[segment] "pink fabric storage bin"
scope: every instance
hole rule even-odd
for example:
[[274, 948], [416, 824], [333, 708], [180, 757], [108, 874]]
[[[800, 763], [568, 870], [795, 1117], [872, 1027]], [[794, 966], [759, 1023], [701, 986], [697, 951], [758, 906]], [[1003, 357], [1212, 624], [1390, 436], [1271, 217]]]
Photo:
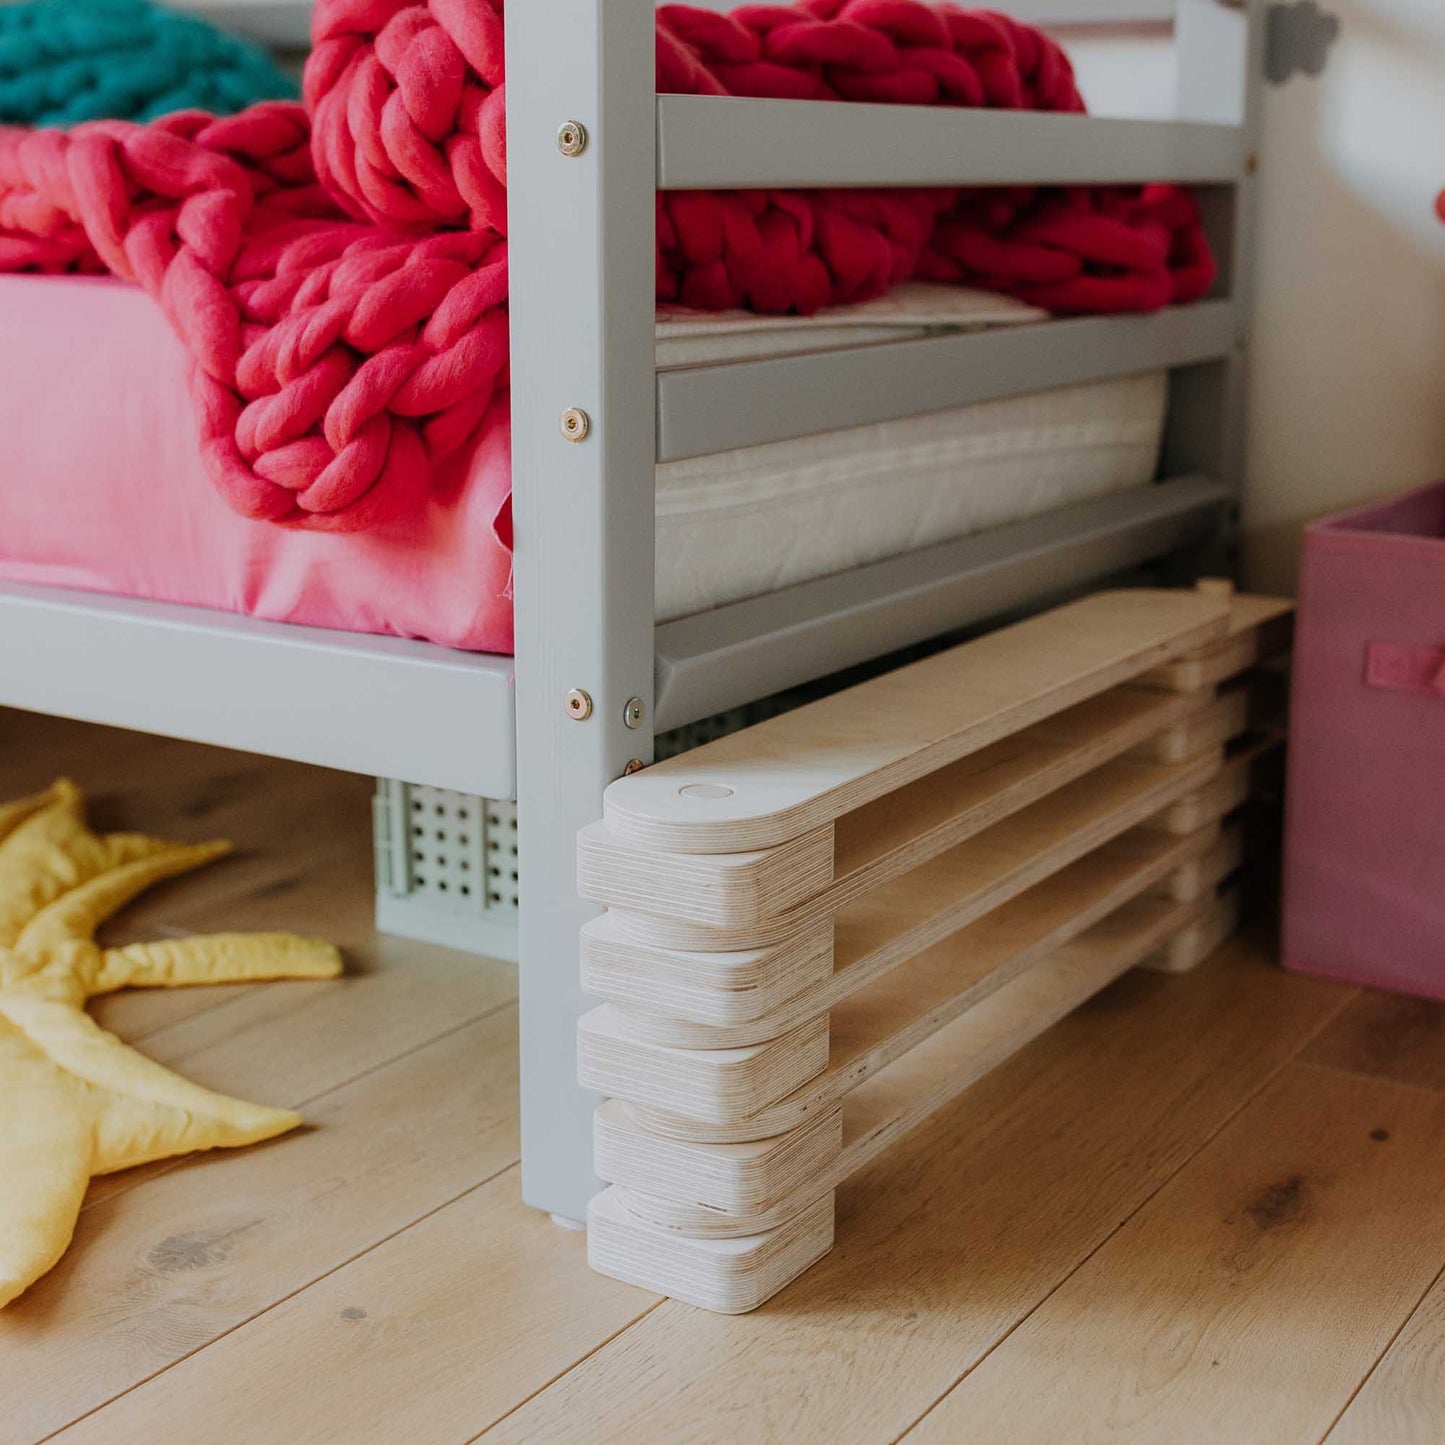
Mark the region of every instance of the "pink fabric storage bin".
[[1306, 531], [1295, 649], [1287, 810], [1283, 951], [1286, 968], [1410, 994], [1445, 999], [1445, 486], [1444, 482], [1315, 524]]

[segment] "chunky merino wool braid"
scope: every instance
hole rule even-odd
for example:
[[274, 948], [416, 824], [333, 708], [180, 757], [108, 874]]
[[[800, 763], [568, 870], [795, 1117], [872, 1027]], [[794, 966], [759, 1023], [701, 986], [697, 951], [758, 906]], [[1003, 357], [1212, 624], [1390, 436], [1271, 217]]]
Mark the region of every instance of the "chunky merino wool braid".
[[[438, 465], [472, 441], [493, 398], [507, 386], [505, 98], [501, 0], [317, 0], [304, 108], [265, 103], [225, 121], [188, 111], [144, 127], [106, 120], [61, 133], [0, 129], [0, 270], [107, 271], [138, 283], [159, 301], [190, 354], [206, 466], [230, 504], [245, 515], [291, 526], [340, 531], [373, 529], [422, 505]], [[1060, 312], [1146, 310], [1204, 295], [1214, 270], [1192, 200], [1174, 187], [1049, 189], [690, 192], [658, 196], [658, 298], [693, 306], [801, 313], [877, 295], [910, 276], [992, 287]], [[1039, 33], [1002, 17], [910, 0], [805, 0], [794, 6], [749, 6], [728, 15], [671, 5], [658, 10], [657, 86], [668, 92], [1078, 111], [1084, 108], [1064, 53]]]
[[52, 126], [105, 118], [145, 121], [181, 109], [196, 108], [225, 116], [261, 100], [294, 98], [298, 89], [261, 47], [224, 32], [199, 18], [181, 15], [145, 0], [26, 0], [0, 6], [0, 122]]

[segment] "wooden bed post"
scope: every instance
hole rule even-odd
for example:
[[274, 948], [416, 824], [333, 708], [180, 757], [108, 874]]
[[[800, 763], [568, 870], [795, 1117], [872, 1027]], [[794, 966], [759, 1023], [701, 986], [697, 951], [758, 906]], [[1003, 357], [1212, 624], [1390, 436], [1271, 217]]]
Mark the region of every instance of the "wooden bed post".
[[577, 1085], [576, 1022], [585, 1006], [579, 982], [579, 929], [598, 910], [579, 901], [575, 880], [576, 832], [600, 816], [603, 790], [634, 759], [651, 762], [654, 653], [654, 292], [656, 139], [654, 9], [651, 0], [530, 0], [507, 9], [508, 131], [520, 890], [520, 1054], [523, 1194], [527, 1203], [567, 1220], [581, 1220], [598, 1185], [592, 1170], [592, 1115], [596, 1100]]

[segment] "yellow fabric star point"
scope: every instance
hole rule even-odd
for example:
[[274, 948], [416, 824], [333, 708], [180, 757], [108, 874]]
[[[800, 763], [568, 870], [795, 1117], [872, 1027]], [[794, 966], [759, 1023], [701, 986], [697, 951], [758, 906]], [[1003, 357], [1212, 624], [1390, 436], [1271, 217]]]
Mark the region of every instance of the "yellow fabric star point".
[[217, 935], [102, 948], [93, 937], [102, 922], [152, 884], [202, 866], [229, 851], [229, 844], [174, 845], [136, 834], [96, 835], [86, 826], [82, 796], [72, 783], [61, 781], [44, 794], [0, 806], [0, 1309], [56, 1264], [69, 1245], [90, 1177], [195, 1150], [251, 1144], [284, 1133], [302, 1122], [295, 1112], [252, 1105], [201, 1088], [147, 1059], [95, 1024], [84, 1011], [88, 998], [129, 986], [174, 986], [287, 978], [331, 978], [341, 973], [341, 955], [328, 943], [285, 934]]

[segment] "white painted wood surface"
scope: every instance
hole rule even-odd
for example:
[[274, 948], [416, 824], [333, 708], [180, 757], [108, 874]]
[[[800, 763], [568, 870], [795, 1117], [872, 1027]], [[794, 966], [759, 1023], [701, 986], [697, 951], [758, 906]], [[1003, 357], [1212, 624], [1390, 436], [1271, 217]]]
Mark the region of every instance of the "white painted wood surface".
[[1128, 184], [1171, 181], [1189, 185], [1234, 182], [1244, 171], [1243, 133], [1238, 125], [1113, 119], [1044, 112], [669, 95], [657, 100], [659, 190], [872, 186], [954, 186]]
[[[584, 1008], [576, 965], [577, 932], [594, 911], [573, 888], [576, 831], [597, 816], [598, 797], [633, 757], [651, 760], [654, 604], [654, 15], [646, 0], [552, 0], [506, 7], [513, 479], [519, 816], [521, 1097], [524, 1197], [547, 1212], [580, 1220], [597, 1185], [588, 1161], [593, 1100], [576, 1086], [575, 1021]], [[556, 132], [567, 119], [583, 123], [590, 142], [575, 159], [560, 154]], [[560, 432], [561, 413], [575, 406], [591, 418], [587, 439], [573, 444]], [[591, 716], [574, 722], [564, 707], [572, 688], [591, 697]], [[636, 731], [624, 725], [624, 707], [632, 696], [641, 700], [645, 717]]]

